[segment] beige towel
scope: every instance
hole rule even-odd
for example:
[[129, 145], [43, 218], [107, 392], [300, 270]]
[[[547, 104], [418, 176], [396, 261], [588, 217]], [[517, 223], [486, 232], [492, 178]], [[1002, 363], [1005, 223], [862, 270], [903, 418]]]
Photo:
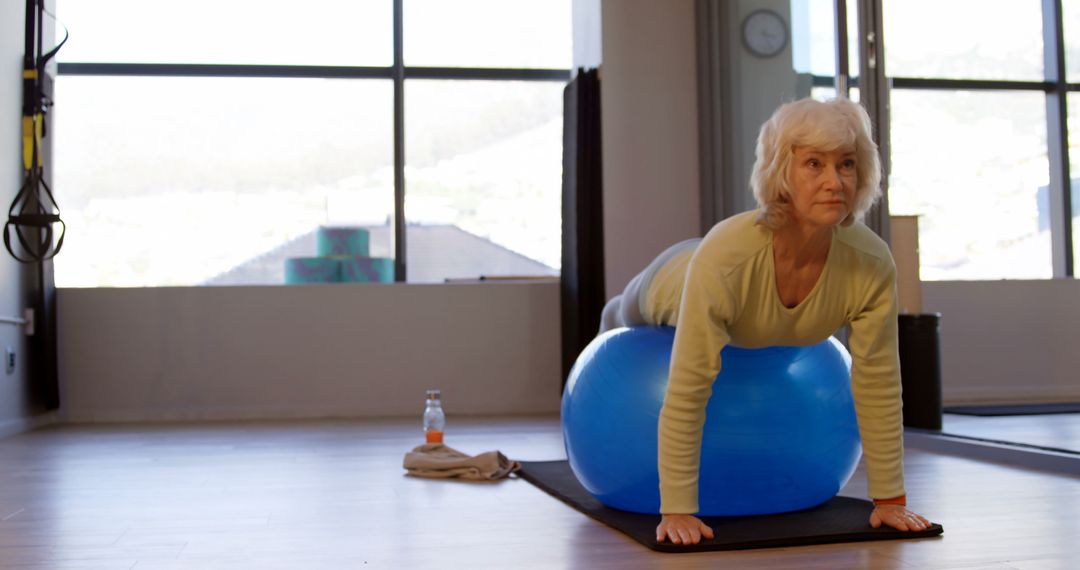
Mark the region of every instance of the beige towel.
[[410, 476], [433, 478], [455, 478], [480, 481], [501, 479], [520, 469], [519, 462], [510, 460], [498, 451], [489, 451], [473, 457], [440, 443], [419, 445], [405, 455], [403, 465]]

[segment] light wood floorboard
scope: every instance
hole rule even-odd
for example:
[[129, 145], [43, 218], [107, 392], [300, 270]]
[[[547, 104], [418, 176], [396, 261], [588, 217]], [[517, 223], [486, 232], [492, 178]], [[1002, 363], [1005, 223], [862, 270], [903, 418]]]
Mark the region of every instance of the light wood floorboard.
[[[83, 426], [59, 426], [0, 440], [0, 568], [33, 570], [318, 569], [379, 568], [674, 568], [951, 569], [1036, 570], [1080, 568], [1080, 483], [1077, 479], [910, 450], [906, 459], [911, 506], [946, 527], [945, 537], [912, 541], [891, 541], [721, 553], [657, 554], [560, 503], [520, 479], [484, 484], [416, 479], [403, 476], [402, 455], [419, 441], [419, 431], [414, 420]], [[563, 459], [564, 455], [557, 417], [486, 419], [451, 418], [447, 443], [469, 454], [498, 449], [513, 458], [531, 460]], [[861, 469], [842, 493], [862, 497], [866, 486]]]

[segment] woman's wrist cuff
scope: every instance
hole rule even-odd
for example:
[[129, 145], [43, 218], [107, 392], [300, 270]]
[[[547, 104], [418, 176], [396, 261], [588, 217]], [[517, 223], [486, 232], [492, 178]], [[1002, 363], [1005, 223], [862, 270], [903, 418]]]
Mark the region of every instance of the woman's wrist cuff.
[[906, 495], [902, 495], [897, 497], [885, 499], [873, 499], [874, 504], [875, 506], [884, 505], [893, 505], [906, 506]]

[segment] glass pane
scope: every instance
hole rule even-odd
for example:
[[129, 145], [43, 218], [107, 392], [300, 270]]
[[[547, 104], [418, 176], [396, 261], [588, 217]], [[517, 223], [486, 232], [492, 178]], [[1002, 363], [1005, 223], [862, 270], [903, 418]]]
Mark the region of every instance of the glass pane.
[[1041, 2], [1037, 0], [908, 0], [883, 2], [883, 18], [887, 75], [894, 77], [959, 78], [966, 79], [1043, 80], [1043, 52]]
[[458, 0], [451, 2], [444, 0], [404, 0], [404, 62], [409, 66], [541, 68], [564, 69], [572, 66], [571, 0]]
[[293, 2], [267, 2], [260, 0], [194, 0], [174, 1], [118, 0], [57, 0], [57, 16], [70, 32], [70, 40], [58, 54], [60, 61], [89, 62], [316, 65], [365, 66], [390, 66], [392, 62], [392, 3], [388, 0], [324, 0], [317, 3]]
[[406, 216], [409, 223], [407, 273], [410, 282], [440, 282], [447, 278], [475, 278], [481, 276], [559, 275], [561, 243], [562, 104], [563, 83], [535, 82], [426, 81], [413, 80], [406, 83]]
[[1041, 92], [949, 92], [894, 89], [891, 96], [891, 130], [892, 170], [889, 183], [890, 213], [897, 215], [920, 215], [920, 276], [925, 280], [1029, 279], [1052, 277], [1049, 223], [1038, 204], [1049, 181], [1046, 142], [1045, 98]]
[[791, 4], [793, 67], [797, 73], [808, 73], [818, 76], [834, 77], [836, 72], [835, 49], [836, 31], [833, 0], [792, 0]]
[[[836, 89], [833, 87], [815, 87], [811, 92], [810, 96], [814, 99], [821, 101], [825, 101], [836, 97]], [[852, 102], [860, 102], [860, 90], [857, 88], [849, 87], [848, 97]]]
[[[850, 84], [856, 86], [860, 73], [860, 52], [859, 31], [858, 8], [858, 2], [851, 1], [846, 4], [847, 8], [847, 25], [848, 45]], [[854, 100], [854, 96], [850, 97]]]
[[1070, 164], [1071, 186], [1072, 225], [1074, 271], [1074, 277], [1080, 277], [1080, 93], [1069, 93], [1067, 97], [1068, 115], [1068, 131]]
[[[387, 225], [393, 213], [392, 136], [392, 82], [375, 80], [96, 77], [59, 76], [55, 98], [66, 103], [55, 119], [55, 190], [69, 231], [63, 252], [55, 260], [58, 287], [140, 286], [283, 283], [286, 258], [316, 256], [316, 230], [319, 226], [364, 225], [373, 227], [372, 256], [392, 256]], [[312, 113], [314, 101], [322, 114]]]
[[836, 98], [836, 89], [833, 87], [814, 87], [811, 92], [811, 98], [820, 101], [825, 101]]
[[[808, 95], [819, 100], [836, 98], [835, 79], [836, 74], [835, 45], [837, 39], [833, 0], [791, 0], [793, 68], [801, 81], [812, 82], [813, 86], [808, 93], [800, 89], [800, 96]], [[857, 33], [857, 13], [853, 2], [848, 7], [847, 31], [849, 42], [849, 86], [856, 85], [859, 68]], [[849, 87], [849, 97], [857, 101], [857, 88]], [[823, 83], [827, 78], [828, 84]]]
[[1065, 55], [1067, 74], [1067, 81], [1072, 82], [1080, 82], [1080, 36], [1080, 0], [1063, 0], [1063, 19], [1065, 46]]
[[[793, 66], [797, 73], [810, 73], [817, 76], [835, 77], [836, 71], [835, 48], [836, 34], [834, 0], [791, 0]], [[857, 77], [859, 69], [857, 8], [855, 2], [848, 3], [847, 25], [849, 65], [849, 74]]]

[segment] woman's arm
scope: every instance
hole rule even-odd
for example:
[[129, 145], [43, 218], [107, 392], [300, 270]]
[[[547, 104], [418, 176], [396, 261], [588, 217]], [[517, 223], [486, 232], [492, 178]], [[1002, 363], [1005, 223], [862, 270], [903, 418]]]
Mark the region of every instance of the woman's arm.
[[677, 322], [668, 385], [660, 415], [658, 429], [658, 465], [660, 480], [661, 513], [690, 514], [698, 511], [698, 479], [705, 408], [712, 391], [712, 384], [720, 369], [720, 351], [729, 341], [727, 326], [732, 314], [732, 297], [723, 280], [705, 263], [695, 257], [688, 268]]
[[929, 527], [929, 521], [906, 508], [906, 497], [904, 489], [902, 405], [897, 334], [897, 308], [894, 263], [890, 258], [884, 260], [868, 286], [863, 305], [851, 322], [852, 386], [863, 449], [867, 467], [869, 493], [876, 504], [869, 523], [875, 528], [885, 524], [899, 530], [923, 530]]
[[702, 433], [705, 417], [705, 408], [712, 391], [712, 385], [721, 367], [720, 352], [729, 340], [726, 324], [732, 302], [726, 287], [716, 291], [719, 280], [704, 277], [700, 268], [695, 270], [691, 264], [681, 302], [669, 375], [669, 381], [658, 425], [658, 460], [662, 519], [656, 530], [658, 543], [668, 539], [674, 544], [697, 544], [703, 538], [714, 538], [713, 530], [694, 515], [698, 510], [698, 486]]
[[905, 495], [903, 476], [903, 435], [901, 389], [897, 340], [897, 308], [895, 282], [895, 269], [892, 259], [883, 259], [872, 277], [867, 279], [861, 302], [861, 306], [852, 319], [849, 343], [852, 356], [852, 387], [857, 417], [867, 469], [869, 494], [872, 498], [885, 499]]
[[897, 333], [897, 311], [895, 269], [892, 259], [882, 260], [882, 265], [868, 288], [863, 307], [851, 321], [852, 332], [849, 341], [853, 360], [852, 375], [853, 394], [867, 468], [869, 493], [876, 503], [869, 520], [871, 526], [876, 529], [883, 524], [902, 531], [920, 531], [930, 527], [930, 521], [907, 509], [904, 487], [902, 405]]

